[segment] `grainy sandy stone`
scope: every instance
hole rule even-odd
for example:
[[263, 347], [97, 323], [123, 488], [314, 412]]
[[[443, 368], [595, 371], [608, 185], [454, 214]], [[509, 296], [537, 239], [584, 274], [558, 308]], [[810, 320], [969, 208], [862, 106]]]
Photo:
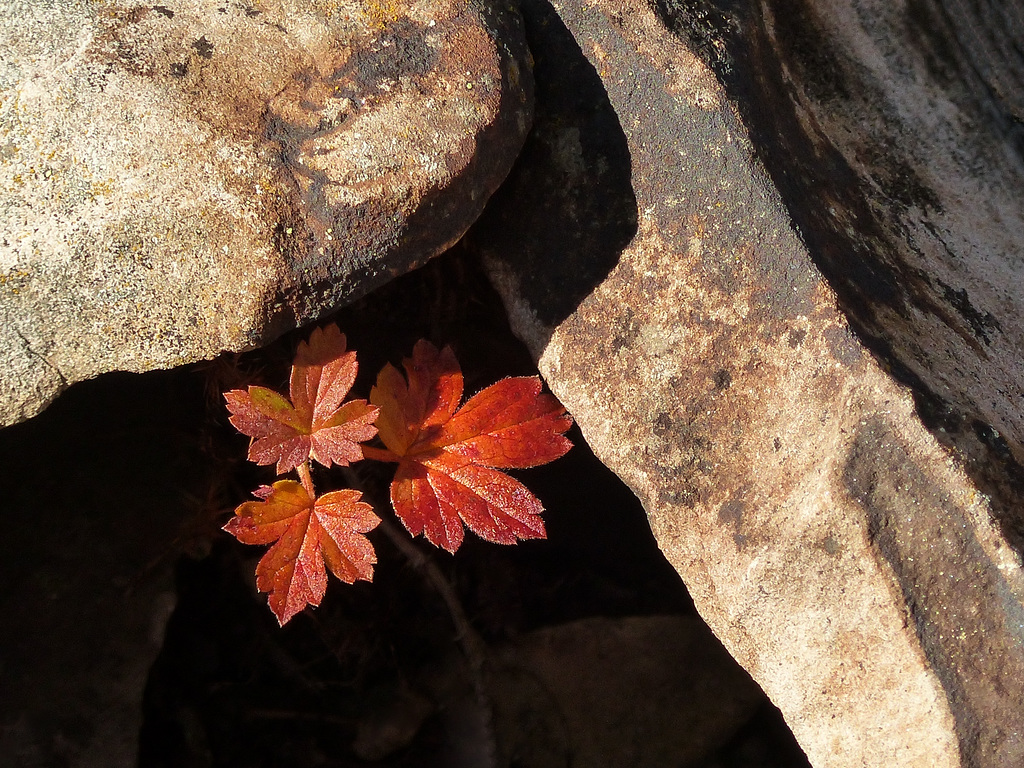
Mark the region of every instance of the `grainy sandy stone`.
[[960, 0], [879, 1], [875, 0], [774, 0], [693, 16], [683, 3], [667, 0], [674, 31], [703, 50], [736, 99], [757, 150], [822, 274], [834, 289], [851, 326], [899, 380], [913, 388], [921, 414], [938, 439], [960, 455], [977, 486], [993, 498], [1003, 531], [1020, 551], [1024, 546], [1024, 296], [1019, 288], [1024, 282], [1024, 147], [1020, 139], [1024, 69], [1024, 2], [965, 3]]
[[518, 14], [503, 6], [441, 0], [219, 2], [215, 0], [183, 0], [158, 4], [1, 0], [0, 5], [0, 425], [32, 416], [69, 384], [114, 369], [138, 371], [177, 365], [265, 343], [284, 330], [318, 317], [442, 251], [464, 233], [510, 168], [531, 120], [532, 82]]

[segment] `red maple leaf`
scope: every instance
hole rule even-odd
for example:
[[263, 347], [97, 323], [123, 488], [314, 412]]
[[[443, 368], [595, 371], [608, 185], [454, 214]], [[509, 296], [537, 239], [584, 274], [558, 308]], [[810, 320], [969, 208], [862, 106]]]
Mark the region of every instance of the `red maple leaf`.
[[372, 546], [364, 535], [380, 522], [369, 505], [359, 500], [362, 495], [356, 490], [343, 490], [327, 493], [314, 500], [299, 482], [281, 479], [270, 488], [263, 487], [256, 495], [262, 500], [242, 503], [224, 529], [246, 544], [273, 544], [259, 562], [256, 572], [258, 590], [269, 593], [268, 601], [281, 626], [307, 605], [319, 606], [326, 590], [327, 578], [325, 567], [344, 582], [351, 583], [359, 579], [371, 581], [376, 557]]
[[324, 329], [316, 328], [307, 342], [300, 342], [290, 377], [290, 400], [273, 390], [257, 386], [226, 392], [224, 396], [231, 414], [230, 421], [239, 431], [253, 438], [247, 458], [259, 464], [277, 463], [277, 474], [283, 474], [311, 458], [326, 466], [332, 464], [347, 465], [364, 457], [359, 442], [371, 439], [377, 431], [373, 425], [378, 410], [360, 399], [343, 402], [357, 375], [356, 353], [346, 351], [346, 338], [334, 323]]
[[520, 539], [545, 538], [541, 503], [525, 486], [497, 469], [533, 467], [561, 457], [572, 445], [563, 435], [573, 422], [555, 397], [542, 393], [539, 377], [507, 378], [485, 389], [459, 407], [463, 392], [463, 376], [452, 351], [447, 347], [440, 351], [426, 340], [416, 343], [412, 358], [403, 361], [406, 377], [390, 364], [381, 371], [369, 399], [381, 409], [376, 426], [388, 451], [364, 448], [368, 457], [399, 462], [391, 488], [391, 500], [397, 514], [413, 536], [422, 532], [429, 541], [453, 553], [463, 543], [464, 525], [486, 540], [510, 545]]

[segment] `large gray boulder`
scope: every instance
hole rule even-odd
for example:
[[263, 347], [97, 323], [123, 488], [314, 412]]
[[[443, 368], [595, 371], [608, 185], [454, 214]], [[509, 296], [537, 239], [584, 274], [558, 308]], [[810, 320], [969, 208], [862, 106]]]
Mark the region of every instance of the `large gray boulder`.
[[[506, 304], [514, 329], [531, 349], [552, 389], [571, 411], [596, 454], [637, 492], [664, 553], [678, 570], [709, 626], [782, 711], [814, 766], [1001, 767], [1024, 764], [1024, 576], [1014, 533], [1021, 519], [1021, 500], [1014, 492], [1024, 345], [1020, 333], [1022, 175], [1010, 135], [972, 134], [980, 123], [954, 108], [965, 88], [929, 81], [913, 65], [927, 50], [906, 50], [896, 67], [896, 42], [908, 29], [883, 12], [877, 24], [865, 4], [821, 3], [794, 16], [790, 3], [761, 3], [755, 16], [731, 17], [707, 3], [678, 3], [678, 36], [647, 3], [559, 0], [556, 14], [542, 3], [529, 3], [528, 34], [537, 63], [536, 127], [513, 174], [471, 236]], [[852, 77], [844, 90], [805, 98], [838, 60], [847, 72], [890, 88], [886, 101]], [[890, 157], [855, 152], [894, 133], [902, 135]], [[924, 91], [901, 103], [897, 78]], [[801, 130], [817, 140], [801, 143], [788, 134]], [[800, 69], [775, 48], [803, 57]], [[604, 104], [572, 95], [605, 93]], [[871, 173], [890, 174], [888, 188]]]
[[442, 251], [462, 235], [510, 168], [531, 121], [532, 80], [516, 10], [488, 3], [436, 0], [396, 3], [179, 0], [162, 4], [0, 0], [0, 425], [35, 414], [71, 383], [108, 371], [164, 368], [262, 344], [345, 303]]

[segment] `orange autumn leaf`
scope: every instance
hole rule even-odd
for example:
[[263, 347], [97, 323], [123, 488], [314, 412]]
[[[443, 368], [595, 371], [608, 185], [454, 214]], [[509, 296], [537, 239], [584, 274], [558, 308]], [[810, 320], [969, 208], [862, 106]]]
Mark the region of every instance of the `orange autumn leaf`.
[[519, 539], [545, 538], [541, 503], [525, 486], [499, 469], [534, 467], [563, 456], [572, 445], [563, 434], [573, 422], [555, 397], [542, 393], [539, 377], [507, 378], [485, 389], [459, 407], [463, 392], [463, 376], [452, 351], [447, 347], [440, 351], [427, 341], [417, 342], [412, 357], [403, 361], [405, 376], [389, 364], [381, 372], [369, 400], [381, 409], [377, 421], [380, 437], [388, 451], [365, 450], [369, 456], [399, 461], [391, 489], [391, 504], [412, 535], [423, 533], [429, 541], [454, 553], [464, 539], [464, 525], [491, 543], [513, 544]]
[[269, 593], [268, 601], [281, 626], [307, 605], [319, 606], [327, 586], [327, 569], [343, 582], [352, 583], [359, 579], [371, 581], [376, 557], [372, 546], [364, 534], [375, 528], [379, 522], [370, 505], [360, 501], [361, 495], [358, 491], [344, 490], [327, 493], [313, 500], [300, 483], [292, 480], [282, 480], [256, 494], [262, 499], [241, 504], [224, 529], [246, 544], [274, 544], [259, 562], [256, 572], [258, 590]]
[[231, 414], [230, 421], [238, 430], [252, 438], [248, 458], [258, 464], [276, 464], [277, 474], [283, 474], [311, 458], [326, 466], [333, 463], [344, 466], [363, 458], [359, 443], [372, 438], [378, 432], [373, 425], [378, 410], [361, 399], [344, 401], [356, 377], [357, 365], [355, 352], [346, 351], [346, 338], [334, 323], [324, 329], [316, 328], [307, 342], [300, 343], [290, 377], [290, 400], [273, 390], [257, 386], [226, 392], [224, 396]]

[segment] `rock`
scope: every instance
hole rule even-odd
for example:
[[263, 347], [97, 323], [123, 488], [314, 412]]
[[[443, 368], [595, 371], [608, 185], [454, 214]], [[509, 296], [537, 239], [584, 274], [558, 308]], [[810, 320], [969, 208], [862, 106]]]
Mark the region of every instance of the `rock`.
[[380, 761], [403, 749], [407, 749], [426, 720], [437, 709], [428, 697], [406, 687], [400, 687], [387, 702], [387, 709], [370, 707], [360, 718], [355, 739], [352, 744], [352, 751], [362, 761]]
[[[818, 249], [826, 240], [800, 240], [777, 188], [759, 160], [744, 122], [710, 69], [644, 3], [564, 0], [555, 5], [577, 46], [548, 6], [532, 0], [525, 8], [538, 88], [536, 128], [513, 175], [468, 239], [486, 262], [516, 331], [531, 349], [553, 391], [572, 412], [594, 452], [628, 483], [644, 504], [661, 547], [683, 578], [701, 615], [780, 709], [814, 766], [1003, 766], [1024, 764], [1024, 575], [1005, 522], [1021, 512], [1012, 496], [981, 493], [969, 459], [948, 453], [918, 415], [911, 392], [895, 380], [848, 327], [846, 288], [832, 289]], [[821, 175], [815, 195], [802, 203], [823, 221], [837, 194], [857, 199], [844, 176]], [[1015, 337], [992, 330], [989, 341], [1008, 357], [989, 380], [1017, 381], [1022, 349]], [[958, 385], [961, 407], [1017, 419], [987, 398], [988, 386], [976, 379]], [[558, 95], [604, 85], [609, 103], [588, 106]], [[1001, 236], [992, 221], [984, 236], [1011, 238], [1021, 203], [1002, 199], [1000, 212], [1012, 223]], [[865, 262], [835, 239], [832, 259], [854, 272]], [[910, 324], [894, 328], [897, 337], [921, 318], [900, 306]], [[966, 244], [976, 235], [962, 222], [955, 238]], [[635, 196], [636, 233], [630, 233], [630, 200]], [[999, 325], [1010, 329], [1017, 320], [1000, 314]], [[801, 154], [788, 160], [794, 166], [814, 160]], [[986, 262], [978, 261], [964, 270], [977, 275]], [[861, 199], [865, 213], [880, 203]], [[919, 256], [925, 272], [932, 251]], [[938, 184], [948, 169], [933, 168]], [[707, 51], [720, 51], [710, 34]]]
[[[203, 380], [180, 370], [139, 377], [124, 374], [84, 384], [35, 420], [0, 431], [0, 460], [5, 469], [4, 535], [0, 541], [0, 720], [0, 766], [58, 766], [104, 768], [136, 765], [143, 696], [149, 670], [163, 643], [164, 627], [176, 602], [173, 565], [187, 535], [197, 537], [199, 499], [206, 499], [210, 466], [197, 437], [204, 412]], [[216, 531], [211, 509], [206, 525]]]
[[496, 720], [502, 765], [558, 766], [578, 765], [590, 768], [693, 766], [721, 747], [751, 716], [764, 695], [728, 655], [696, 615], [615, 618], [594, 618], [536, 631], [522, 637], [501, 652], [494, 678]]
[[[439, 765], [530, 766], [534, 768], [559, 768], [563, 766], [660, 768], [669, 765], [685, 768], [701, 765], [746, 724], [764, 699], [762, 692], [724, 650], [698, 617], [668, 615], [586, 619], [536, 630], [489, 651], [481, 692], [476, 689], [467, 673], [467, 661], [461, 656], [426, 671], [418, 683], [434, 697], [449, 747]], [[390, 702], [385, 716], [374, 720], [392, 723], [384, 732], [398, 730], [407, 717], [407, 694], [399, 694]]]
[[1024, 2], [968, 5], [951, 0], [887, 3], [834, 0], [766, 3], [724, 13], [711, 3], [668, 2], [664, 6], [673, 29], [704, 51], [740, 107], [754, 144], [819, 269], [837, 294], [840, 305], [860, 339], [888, 365], [893, 375], [912, 388], [921, 415], [939, 440], [959, 453], [979, 489], [999, 500], [1001, 527], [1019, 551], [1024, 542], [1024, 355], [1024, 299], [1016, 287], [1024, 283], [1024, 151], [1020, 142], [1024, 72]]
[[291, 327], [312, 320], [438, 254], [462, 235], [511, 166], [531, 121], [532, 83], [519, 17], [512, 8], [477, 2], [267, 2], [256, 4], [188, 0], [163, 4], [73, 2], [56, 8], [48, 3], [1, 0], [0, 16], [0, 292], [0, 425], [30, 417], [70, 384], [111, 370], [138, 371], [173, 366], [263, 344]]

